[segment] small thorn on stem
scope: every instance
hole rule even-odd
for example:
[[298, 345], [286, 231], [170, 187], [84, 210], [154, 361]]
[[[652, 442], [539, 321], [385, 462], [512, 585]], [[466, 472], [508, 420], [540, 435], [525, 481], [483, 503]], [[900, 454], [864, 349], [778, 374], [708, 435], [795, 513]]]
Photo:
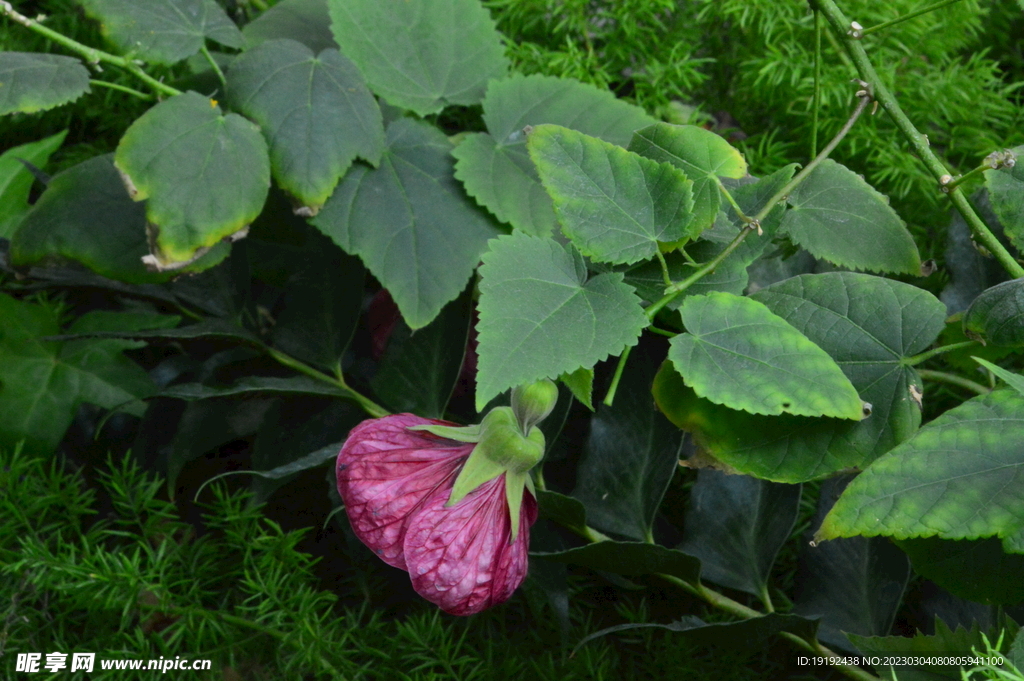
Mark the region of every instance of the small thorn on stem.
[[850, 31], [847, 32], [849, 36], [854, 39], [860, 39], [863, 35], [863, 26], [856, 21], [852, 21], [850, 25]]

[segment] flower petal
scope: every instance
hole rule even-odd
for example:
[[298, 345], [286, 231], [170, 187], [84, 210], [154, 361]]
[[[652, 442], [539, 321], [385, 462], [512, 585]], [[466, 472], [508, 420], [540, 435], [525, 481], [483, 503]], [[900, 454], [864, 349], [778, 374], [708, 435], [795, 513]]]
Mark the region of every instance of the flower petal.
[[352, 430], [337, 459], [337, 485], [353, 529], [357, 536], [389, 565], [407, 570], [403, 545], [409, 518], [426, 498], [439, 489], [447, 496], [457, 473], [475, 445], [471, 443], [459, 443], [424, 432], [406, 430], [410, 426], [430, 424], [451, 425], [446, 422], [423, 418], [410, 414], [399, 414], [365, 421]]
[[446, 508], [449, 490], [437, 488], [410, 518], [404, 542], [404, 554], [413, 585], [418, 593], [450, 614], [461, 615], [473, 614], [508, 600], [526, 577], [530, 526], [537, 520], [537, 505], [531, 494], [524, 494], [520, 518], [521, 528], [516, 539], [512, 542], [508, 506], [505, 493], [505, 476], [501, 475], [478, 488], [452, 507]]

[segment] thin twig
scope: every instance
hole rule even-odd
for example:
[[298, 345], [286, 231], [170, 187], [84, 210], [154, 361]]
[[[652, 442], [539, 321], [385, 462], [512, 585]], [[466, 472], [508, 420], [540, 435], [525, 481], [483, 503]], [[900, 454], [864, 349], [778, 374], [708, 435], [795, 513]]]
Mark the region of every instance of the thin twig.
[[152, 95], [118, 84], [106, 81], [94, 79], [89, 80], [90, 85], [93, 85], [110, 89], [126, 93], [143, 100], [151, 101], [153, 97]]
[[940, 0], [940, 1], [889, 21], [861, 30], [850, 37], [859, 38], [900, 23], [924, 14], [961, 1], [962, 0]]
[[981, 344], [977, 341], [970, 340], [951, 344], [943, 346], [903, 359], [902, 364], [910, 366], [915, 366], [933, 357], [964, 348], [979, 345]]

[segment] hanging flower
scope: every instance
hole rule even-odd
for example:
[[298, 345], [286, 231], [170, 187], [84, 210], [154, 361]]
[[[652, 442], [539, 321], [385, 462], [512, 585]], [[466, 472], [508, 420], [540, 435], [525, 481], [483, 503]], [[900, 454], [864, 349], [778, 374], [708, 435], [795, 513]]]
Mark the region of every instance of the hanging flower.
[[[493, 408], [480, 424], [466, 427], [404, 413], [365, 421], [352, 430], [337, 459], [337, 485], [355, 534], [385, 562], [409, 572], [415, 591], [450, 614], [470, 615], [508, 600], [526, 577], [529, 530], [537, 518], [537, 506], [528, 472], [544, 455], [543, 433], [531, 426], [549, 413], [554, 404], [537, 406], [537, 399], [517, 399], [525, 406]], [[544, 388], [537, 394], [557, 397], [557, 392]]]

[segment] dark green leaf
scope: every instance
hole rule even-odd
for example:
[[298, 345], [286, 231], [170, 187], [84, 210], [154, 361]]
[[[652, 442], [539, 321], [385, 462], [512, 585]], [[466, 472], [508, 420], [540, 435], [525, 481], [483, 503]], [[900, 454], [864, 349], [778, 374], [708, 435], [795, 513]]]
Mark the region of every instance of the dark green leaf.
[[290, 39], [303, 43], [316, 53], [329, 48], [338, 48], [330, 28], [330, 18], [326, 0], [284, 0], [269, 8], [242, 29], [245, 49], [250, 49], [268, 40], [277, 39]]
[[755, 300], [720, 292], [687, 297], [680, 310], [687, 332], [672, 338], [669, 358], [686, 382], [701, 396], [713, 402], [757, 414], [772, 415], [786, 413], [808, 416], [829, 416], [857, 420], [862, 417], [862, 404], [854, 387], [829, 355], [783, 319]]
[[40, 169], [45, 166], [51, 154], [60, 147], [67, 134], [66, 130], [41, 140], [14, 147], [0, 155], [0, 238], [10, 239], [30, 206], [28, 202], [29, 194], [35, 178], [22, 161], [27, 162]]
[[791, 632], [806, 640], [812, 638], [816, 631], [816, 622], [797, 615], [773, 613], [736, 622], [723, 622], [708, 624], [695, 616], [684, 616], [681, 620], [668, 624], [649, 623], [623, 624], [607, 628], [586, 636], [576, 645], [574, 652], [590, 641], [609, 634], [643, 628], [658, 628], [682, 634], [690, 641], [703, 647], [712, 646], [745, 650], [759, 648], [769, 641], [771, 637], [781, 632]]
[[479, 356], [476, 402], [478, 411], [492, 398], [509, 388], [583, 367], [587, 368], [635, 343], [647, 321], [638, 299], [619, 273], [601, 274], [588, 279], [584, 260], [573, 247], [564, 248], [554, 241], [516, 233], [496, 239], [482, 259], [479, 310]]
[[590, 422], [590, 431], [583, 454], [578, 466], [576, 484], [572, 494], [584, 504], [591, 524], [599, 529], [637, 540], [653, 541], [652, 528], [654, 518], [679, 460], [682, 443], [681, 433], [660, 414], [650, 408], [650, 392], [661, 354], [641, 345], [631, 357], [620, 383], [613, 408], [602, 404]]
[[452, 152], [457, 159], [456, 177], [465, 184], [467, 192], [504, 222], [535, 236], [549, 236], [556, 225], [553, 206], [527, 153], [524, 127], [545, 124], [554, 124], [582, 132], [620, 146], [627, 144], [633, 131], [651, 123], [652, 119], [639, 108], [618, 99], [610, 92], [575, 80], [535, 75], [517, 75], [490, 83], [483, 102], [484, 118], [489, 134], [480, 133], [468, 135]]
[[259, 338], [249, 331], [230, 321], [217, 319], [206, 319], [200, 322], [186, 326], [165, 329], [85, 332], [79, 334], [71, 333], [61, 336], [56, 334], [48, 340], [70, 340], [87, 337], [104, 338], [152, 339], [164, 338], [169, 339], [220, 339], [229, 340], [241, 344], [259, 347], [263, 346]]
[[342, 397], [348, 395], [345, 391], [330, 384], [304, 376], [296, 376], [285, 378], [273, 377], [245, 376], [229, 387], [213, 387], [197, 383], [189, 383], [170, 386], [159, 394], [164, 397], [171, 397], [188, 401], [202, 400], [212, 398], [255, 393], [316, 395], [332, 397]]
[[1010, 150], [1016, 157], [1016, 163], [1011, 167], [1005, 167], [999, 170], [985, 170], [985, 181], [993, 209], [1003, 226], [1006, 234], [1019, 250], [1024, 250], [1024, 146], [1019, 146]]
[[370, 384], [382, 404], [396, 412], [409, 412], [428, 418], [442, 418], [453, 389], [460, 377], [471, 319], [472, 291], [468, 291], [444, 307], [436, 319], [425, 327], [414, 332], [401, 319], [395, 325], [377, 373]]
[[1006, 552], [1024, 553], [1024, 487], [1014, 483], [1024, 472], [1024, 396], [1013, 390], [1000, 390], [968, 401], [948, 411], [921, 429], [914, 437], [877, 460], [851, 484], [815, 536], [826, 539], [857, 535], [885, 535], [900, 539], [937, 536], [946, 539], [975, 539], [995, 536], [1001, 538]]
[[747, 476], [728, 475], [719, 471], [704, 469], [699, 472], [697, 482], [691, 490], [683, 542], [676, 548], [701, 560], [703, 578], [726, 587], [747, 592], [765, 599], [768, 592], [768, 579], [778, 552], [789, 537], [799, 511], [801, 486], [768, 482]]
[[384, 150], [384, 132], [380, 110], [355, 66], [335, 49], [326, 49], [316, 55], [301, 43], [286, 39], [267, 41], [241, 55], [228, 70], [228, 97], [237, 109], [258, 123], [268, 141], [273, 175], [279, 186], [300, 201], [304, 214], [313, 215], [320, 209], [357, 155], [376, 166]]
[[[749, 263], [745, 262], [740, 253], [735, 252], [712, 272], [691, 285], [684, 293], [675, 297], [666, 307], [670, 309], [676, 309], [691, 296], [704, 294], [714, 291], [722, 291], [738, 295], [742, 294], [747, 285], [747, 267]], [[652, 261], [631, 269], [625, 273], [625, 282], [635, 288], [638, 295], [646, 301], [654, 303], [663, 297], [666, 286], [660, 262]], [[694, 273], [699, 267], [689, 263], [679, 250], [664, 255], [672, 281], [682, 281]], [[686, 253], [698, 263], [706, 262], [717, 255], [724, 249], [724, 245], [712, 241], [702, 240], [686, 247]]]
[[75, 100], [89, 90], [89, 73], [80, 60], [70, 57], [51, 54], [12, 52], [0, 52], [0, 115], [16, 112], [31, 113], [47, 110]]
[[782, 229], [795, 242], [816, 256], [841, 266], [872, 271], [893, 272], [919, 275], [921, 263], [916, 245], [899, 216], [889, 207], [887, 198], [875, 190], [856, 174], [830, 159], [826, 159], [790, 194], [788, 201], [790, 208], [783, 219]]
[[99, 21], [104, 34], [123, 52], [152, 63], [173, 64], [198, 52], [207, 38], [229, 47], [239, 48], [242, 44], [241, 32], [214, 0], [150, 0], [139, 2], [132, 0], [81, 0], [87, 12]]
[[1015, 346], [1024, 344], [1024, 278], [1001, 283], [988, 289], [979, 295], [970, 306], [963, 317], [963, 328], [966, 336], [999, 346]]
[[992, 605], [1011, 605], [1024, 602], [1024, 580], [1020, 579], [1024, 571], [1024, 555], [1005, 553], [998, 538], [952, 541], [933, 537], [899, 540], [895, 543], [909, 556], [916, 573], [933, 581], [954, 595], [971, 601]]
[[608, 540], [562, 551], [546, 553], [531, 553], [531, 556], [590, 568], [595, 570], [624, 575], [666, 574], [681, 579], [692, 584], [698, 583], [700, 578], [700, 561], [696, 558], [679, 551], [658, 545], [638, 542], [623, 542]]
[[407, 118], [399, 118], [387, 128], [387, 149], [377, 170], [358, 165], [349, 172], [313, 223], [348, 252], [360, 256], [368, 268], [392, 295], [408, 325], [414, 329], [423, 327], [435, 318], [445, 304], [454, 299], [464, 288], [486, 247], [487, 240], [498, 233], [488, 217], [468, 199], [453, 176], [450, 142], [433, 126]]
[[1018, 633], [1007, 656], [1009, 662], [1015, 666], [1020, 671], [1024, 671], [1024, 627]]
[[[143, 264], [143, 258], [149, 253], [146, 231], [145, 205], [131, 200], [108, 153], [72, 167], [55, 176], [22, 222], [11, 243], [11, 263], [19, 267], [65, 259], [80, 263], [102, 276], [121, 281], [138, 284], [167, 281], [179, 272], [150, 272]], [[226, 243], [220, 243], [182, 271], [195, 272], [212, 267], [228, 256], [231, 247]]]
[[560, 126], [546, 124], [535, 127], [529, 135], [527, 146], [542, 182], [552, 200], [563, 231], [585, 255], [599, 261], [628, 264], [654, 257], [658, 250], [658, 242], [672, 242], [697, 235], [688, 228], [692, 219], [692, 182], [678, 169], [666, 163], [658, 163], [601, 140]]
[[571, 372], [564, 373], [558, 378], [571, 392], [576, 399], [590, 410], [594, 411], [592, 401], [594, 374], [593, 368], [581, 368]]
[[586, 510], [583, 504], [575, 498], [546, 490], [537, 490], [540, 517], [549, 519], [571, 530], [585, 533], [587, 525]]
[[343, 252], [325, 236], [311, 229], [304, 250], [304, 262], [293, 270], [285, 283], [283, 297], [274, 308], [275, 322], [271, 335], [273, 344], [286, 353], [309, 363], [323, 366], [332, 373], [338, 368], [355, 331], [362, 309], [365, 269], [358, 259]]
[[160, 103], [134, 122], [121, 139], [115, 157], [115, 165], [122, 172], [133, 200], [147, 199], [146, 212], [152, 258], [147, 264], [164, 270], [177, 269], [193, 261], [226, 238], [240, 238], [264, 205], [269, 187], [269, 162], [266, 145], [255, 124], [236, 114], [222, 115], [216, 102], [194, 92], [187, 92]]
[[[855, 650], [843, 633], [852, 633], [864, 636], [888, 635], [910, 576], [909, 561], [901, 551], [884, 538], [857, 537], [815, 545], [805, 545], [802, 551], [796, 581], [798, 588], [793, 612], [809, 617], [821, 616], [819, 640], [845, 650]], [[847, 478], [831, 478], [822, 485], [817, 514], [811, 527], [818, 525], [841, 492]]]
[[[155, 388], [151, 379], [141, 368], [122, 354], [123, 350], [139, 348], [139, 343], [122, 340], [79, 340], [56, 342], [42, 339], [59, 333], [58, 316], [55, 308], [24, 302], [0, 293], [0, 415], [0, 443], [11, 448], [23, 439], [29, 451], [47, 453], [56, 448], [80, 404], [86, 401], [109, 410], [152, 394]], [[124, 320], [126, 326], [138, 325], [139, 319], [130, 316]], [[101, 323], [98, 317], [81, 322], [84, 326]]]
[[718, 135], [697, 126], [682, 126], [665, 123], [657, 123], [635, 132], [629, 146], [629, 150], [656, 161], [670, 163], [679, 168], [693, 181], [694, 215], [690, 233], [699, 233], [713, 224], [722, 202], [721, 193], [717, 177], [742, 178], [747, 175], [747, 166], [742, 154]]
[[698, 442], [711, 456], [736, 469], [761, 478], [784, 482], [800, 482], [848, 468], [862, 467], [912, 435], [920, 425], [920, 411], [912, 397], [910, 387], [921, 389], [920, 378], [903, 360], [926, 349], [943, 327], [944, 306], [927, 292], [899, 282], [857, 273], [833, 273], [818, 275], [801, 275], [763, 289], [752, 296], [769, 307], [829, 354], [839, 364], [863, 400], [873, 404], [872, 415], [859, 422], [791, 416], [764, 417], [727, 409], [695, 396], [674, 370], [663, 368], [654, 386], [659, 407], [679, 426], [694, 433]]
[[500, 35], [486, 10], [476, 0], [411, 0], [383, 3], [376, 0], [328, 0], [334, 35], [342, 51], [359, 67], [373, 91], [394, 105], [412, 110], [421, 116], [439, 112], [447, 105], [471, 105], [481, 102], [488, 80], [502, 78], [508, 71]]

